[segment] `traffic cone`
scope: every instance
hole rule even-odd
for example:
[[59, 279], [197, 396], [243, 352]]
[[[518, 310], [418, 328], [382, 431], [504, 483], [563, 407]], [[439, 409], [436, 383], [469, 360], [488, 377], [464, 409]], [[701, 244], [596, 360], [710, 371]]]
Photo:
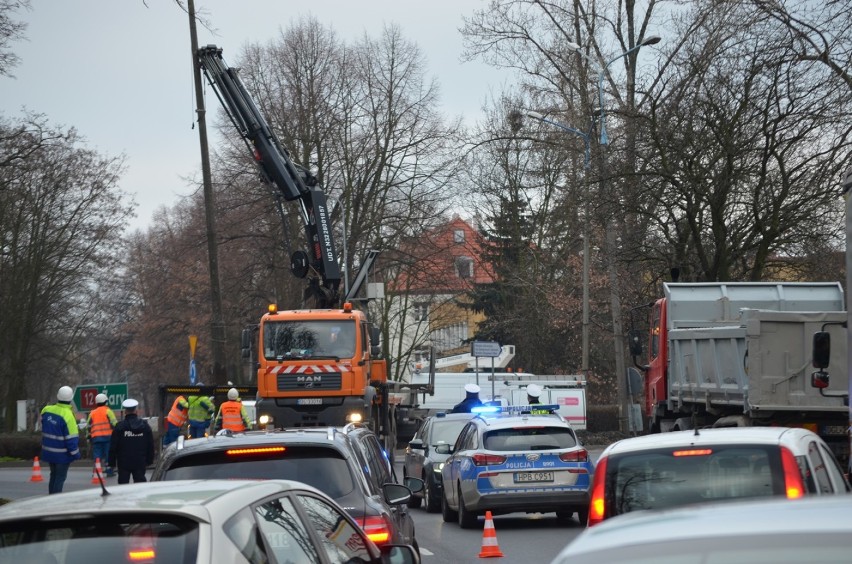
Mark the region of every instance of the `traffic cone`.
[[37, 455], [34, 459], [32, 474], [30, 480], [32, 482], [42, 482], [43, 478], [40, 465], [39, 458]]
[[93, 470], [93, 474], [91, 482], [93, 484], [100, 484], [99, 476], [103, 478], [103, 473], [99, 457], [95, 460], [95, 465]]
[[481, 551], [479, 554], [479, 558], [503, 557], [503, 553], [500, 551], [497, 540], [491, 511], [490, 510], [485, 513], [485, 523], [483, 531], [483, 535]]

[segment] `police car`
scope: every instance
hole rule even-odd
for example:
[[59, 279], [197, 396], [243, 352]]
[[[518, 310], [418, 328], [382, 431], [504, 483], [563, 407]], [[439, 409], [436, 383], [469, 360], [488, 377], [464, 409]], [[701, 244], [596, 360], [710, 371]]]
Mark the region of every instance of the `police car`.
[[555, 512], [558, 519], [569, 519], [576, 513], [580, 524], [585, 526], [588, 516], [590, 489], [594, 466], [586, 449], [581, 446], [571, 425], [556, 413], [557, 405], [536, 405], [532, 406], [486, 406], [474, 409], [475, 415], [463, 429], [454, 445], [439, 445], [435, 450], [449, 454], [441, 471], [444, 494], [442, 501], [442, 515], [445, 522], [457, 521], [462, 528], [477, 527], [479, 517], [489, 510], [495, 515], [517, 512], [538, 513]]

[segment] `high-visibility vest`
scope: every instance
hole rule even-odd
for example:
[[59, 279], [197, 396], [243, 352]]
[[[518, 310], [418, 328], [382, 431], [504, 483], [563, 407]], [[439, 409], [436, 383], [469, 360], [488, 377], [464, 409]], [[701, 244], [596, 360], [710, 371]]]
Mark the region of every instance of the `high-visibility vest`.
[[87, 428], [90, 438], [110, 437], [113, 429], [117, 421], [113, 411], [106, 405], [102, 405], [93, 410], [89, 415]]
[[246, 425], [241, 402], [235, 401], [227, 401], [222, 404], [220, 409], [221, 425], [221, 429], [229, 429], [234, 432], [241, 432], [246, 430]]
[[213, 414], [215, 413], [215, 409], [212, 403], [207, 396], [189, 396], [188, 398], [189, 408], [187, 413], [190, 421], [205, 421], [211, 419]]
[[169, 413], [167, 416], [167, 421], [175, 427], [180, 427], [186, 423], [187, 419], [187, 412], [188, 404], [183, 396], [178, 396], [175, 400]]

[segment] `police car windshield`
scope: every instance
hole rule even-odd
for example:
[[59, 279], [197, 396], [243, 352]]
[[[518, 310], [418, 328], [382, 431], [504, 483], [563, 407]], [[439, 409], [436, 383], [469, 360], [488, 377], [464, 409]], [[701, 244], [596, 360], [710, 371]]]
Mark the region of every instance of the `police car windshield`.
[[570, 429], [562, 427], [519, 427], [493, 430], [485, 433], [484, 438], [484, 448], [493, 451], [520, 451], [565, 449], [577, 446], [576, 438]]
[[276, 360], [315, 358], [352, 358], [355, 354], [356, 330], [355, 321], [325, 320], [317, 321], [267, 321], [264, 325], [262, 338], [265, 359]]

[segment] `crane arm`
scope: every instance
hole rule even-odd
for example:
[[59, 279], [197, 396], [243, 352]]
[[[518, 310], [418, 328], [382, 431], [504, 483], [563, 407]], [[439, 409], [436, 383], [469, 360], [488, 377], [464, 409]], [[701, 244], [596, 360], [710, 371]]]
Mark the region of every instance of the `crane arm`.
[[307, 252], [299, 250], [291, 256], [291, 270], [297, 277], [310, 279], [305, 294], [305, 301], [317, 308], [338, 307], [341, 273], [333, 241], [330, 215], [325, 194], [318, 185], [317, 180], [308, 170], [292, 161], [287, 150], [276, 137], [238, 76], [238, 69], [228, 67], [222, 56], [222, 49], [212, 44], [199, 49], [197, 55], [200, 66], [233, 124], [253, 154], [264, 181], [275, 188], [274, 193], [279, 214], [283, 212], [280, 199], [299, 202], [308, 248]]

